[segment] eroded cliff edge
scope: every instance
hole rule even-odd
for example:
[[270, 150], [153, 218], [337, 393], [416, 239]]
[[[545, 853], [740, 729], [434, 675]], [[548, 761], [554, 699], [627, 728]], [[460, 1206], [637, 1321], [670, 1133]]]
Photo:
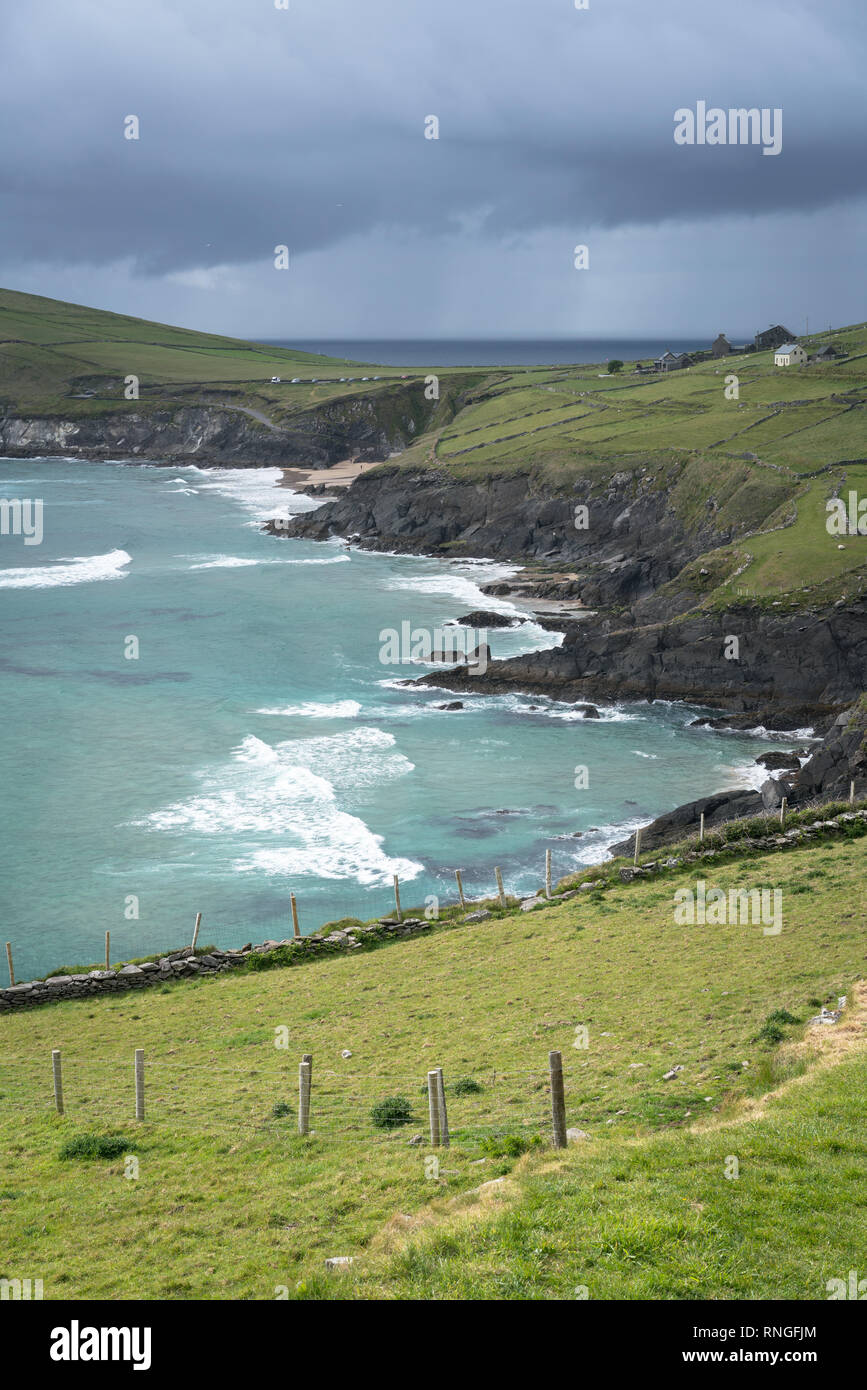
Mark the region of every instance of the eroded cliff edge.
[[[860, 595], [841, 597], [834, 585], [780, 599], [739, 599], [735, 582], [739, 551], [762, 526], [778, 527], [784, 544], [791, 484], [782, 476], [756, 496], [749, 469], [733, 476], [717, 497], [697, 498], [689, 464], [666, 473], [635, 469], [574, 481], [558, 491], [527, 472], [460, 480], [436, 469], [381, 468], [358, 479], [346, 492], [296, 521], [289, 534], [321, 539], [340, 534], [370, 548], [451, 556], [471, 555], [525, 563], [532, 581], [527, 591], [571, 599], [572, 614], [541, 619], [565, 635], [560, 647], [491, 663], [482, 675], [458, 669], [424, 678], [431, 684], [481, 692], [523, 691], [572, 700], [682, 700], [756, 714], [752, 722], [785, 729], [818, 722], [823, 727], [867, 688], [867, 606]], [[588, 529], [576, 528], [576, 508], [588, 504]]]
[[204, 466], [262, 467], [301, 464], [309, 468], [324, 467], [356, 454], [379, 461], [404, 448], [429, 424], [434, 412], [421, 383], [413, 382], [329, 401], [274, 422], [261, 412], [213, 394], [214, 399], [169, 402], [144, 399], [134, 407], [83, 414], [47, 415], [0, 414], [0, 454], [9, 457], [67, 456], [98, 460], [136, 458], [171, 465], [195, 463]]

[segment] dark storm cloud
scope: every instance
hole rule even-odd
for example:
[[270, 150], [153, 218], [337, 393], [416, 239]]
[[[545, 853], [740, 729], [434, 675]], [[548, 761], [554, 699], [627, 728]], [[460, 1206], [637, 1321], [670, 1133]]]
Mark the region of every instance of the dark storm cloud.
[[[134, 8], [110, 0], [49, 0], [5, 13], [2, 23], [0, 264], [104, 265], [126, 258], [144, 275], [269, 259], [277, 242], [299, 255], [375, 229], [419, 232], [430, 239], [471, 224], [494, 244], [546, 227], [618, 226], [819, 208], [865, 194], [863, 71], [867, 9], [862, 0], [729, 0], [728, 4], [642, 0], [590, 0], [590, 11], [576, 11], [571, 0], [291, 0], [288, 13], [266, 0], [153, 0]], [[673, 112], [700, 99], [714, 105], [783, 108], [783, 150], [765, 158], [758, 147], [678, 148], [673, 141]], [[141, 120], [141, 140], [123, 139], [123, 118], [133, 113]], [[440, 140], [424, 140], [423, 120], [430, 113], [440, 117]]]

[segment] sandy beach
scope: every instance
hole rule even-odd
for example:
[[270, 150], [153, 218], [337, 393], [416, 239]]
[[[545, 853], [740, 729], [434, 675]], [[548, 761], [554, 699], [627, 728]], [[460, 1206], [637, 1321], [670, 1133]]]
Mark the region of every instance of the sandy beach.
[[280, 485], [299, 491], [312, 484], [323, 484], [330, 487], [340, 488], [350, 486], [361, 473], [377, 466], [374, 462], [361, 462], [351, 459], [346, 459], [324, 469], [312, 469], [294, 468], [284, 469]]

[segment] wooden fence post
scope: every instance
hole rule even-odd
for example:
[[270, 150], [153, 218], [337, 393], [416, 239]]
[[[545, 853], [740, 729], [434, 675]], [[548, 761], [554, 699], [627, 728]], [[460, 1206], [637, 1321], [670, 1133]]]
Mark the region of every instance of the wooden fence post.
[[293, 927], [293, 934], [295, 938], [300, 938], [300, 932], [296, 900], [294, 893], [290, 893], [290, 898], [291, 912]]
[[191, 946], [191, 950], [195, 950], [203, 913], [199, 912], [196, 916], [193, 936]]
[[699, 837], [700, 843], [703, 842], [705, 830], [705, 814], [703, 811], [700, 815], [700, 830]]
[[637, 865], [640, 853], [641, 840], [642, 834], [642, 829], [640, 826], [636, 831], [635, 839], [634, 860], [634, 864]]
[[58, 1048], [52, 1051], [52, 1061], [54, 1094], [57, 1113], [62, 1115], [64, 1111], [62, 1083], [61, 1058], [61, 1052]]
[[850, 804], [854, 804], [855, 800], [855, 781], [853, 778], [850, 782], [850, 789], [849, 798]]
[[105, 931], [105, 969], [107, 972], [110, 968], [110, 931]]
[[299, 1066], [299, 1098], [298, 1129], [300, 1135], [305, 1136], [309, 1134], [310, 1105], [312, 1064], [306, 1061], [302, 1061]]
[[447, 1112], [443, 1070], [441, 1066], [437, 1070], [437, 1092], [440, 1126], [440, 1141], [442, 1146], [449, 1147], [450, 1141], [447, 1117]]
[[145, 1117], [144, 1076], [144, 1051], [136, 1048], [135, 1055], [134, 1071], [135, 1077], [135, 1098], [136, 1120], [143, 1121]]
[[459, 894], [460, 902], [462, 910], [466, 910], [466, 904], [462, 882], [461, 871], [457, 870], [455, 873]]
[[787, 805], [787, 798], [783, 797], [781, 802], [780, 811], [780, 824], [784, 829], [785, 824]]
[[555, 1148], [563, 1148], [567, 1146], [565, 1106], [562, 1066], [562, 1057], [560, 1051], [550, 1051], [549, 1058], [553, 1138], [553, 1144]]
[[399, 923], [402, 919], [402, 916], [399, 889], [399, 880], [396, 874], [393, 876], [395, 900], [397, 919]]
[[7, 942], [6, 945], [6, 949], [8, 968], [11, 987], [15, 985], [15, 981], [12, 954], [11, 943]]
[[310, 1070], [310, 1082], [312, 1086], [312, 1076], [313, 1054], [302, 1054], [302, 1062], [308, 1065]]
[[500, 905], [503, 909], [507, 907], [507, 903], [503, 883], [501, 871], [498, 866], [495, 870]]
[[552, 879], [551, 850], [546, 848], [545, 893], [546, 891], [546, 898], [550, 899], [552, 895]]
[[440, 1144], [439, 1089], [437, 1072], [431, 1069], [427, 1074], [429, 1107], [430, 1137], [431, 1146], [437, 1148]]

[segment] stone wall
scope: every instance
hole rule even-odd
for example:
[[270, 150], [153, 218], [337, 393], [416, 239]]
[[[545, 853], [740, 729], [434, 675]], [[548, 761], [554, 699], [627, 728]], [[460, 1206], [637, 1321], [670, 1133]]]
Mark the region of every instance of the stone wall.
[[206, 953], [194, 953], [190, 947], [170, 952], [157, 961], [125, 965], [117, 969], [91, 971], [84, 974], [60, 975], [0, 989], [0, 1012], [29, 1006], [159, 985], [178, 978], [193, 978], [221, 973], [244, 965], [251, 956], [266, 955], [281, 950], [287, 958], [285, 964], [292, 964], [330, 954], [360, 949], [376, 941], [409, 936], [430, 929], [432, 923], [426, 919], [406, 918], [401, 922], [387, 918], [369, 925], [334, 931], [325, 936], [316, 935], [280, 941], [269, 940], [258, 945], [249, 944], [237, 950], [212, 950]]
[[[47, 1003], [150, 987], [176, 979], [214, 975], [247, 965], [251, 957], [279, 954], [273, 965], [290, 966], [337, 953], [346, 953], [385, 941], [412, 936], [431, 930], [436, 921], [412, 917], [401, 920], [387, 917], [376, 922], [295, 939], [273, 940], [228, 951], [215, 949], [196, 955], [190, 947], [171, 952], [157, 961], [126, 965], [114, 970], [95, 970], [85, 974], [61, 975], [0, 989], [0, 1012]], [[867, 830], [867, 809], [857, 809], [792, 827], [779, 833], [735, 841], [720, 848], [687, 848], [678, 856], [634, 866], [605, 865], [603, 876], [571, 886], [570, 878], [561, 881], [561, 890], [547, 900], [541, 893], [510, 903], [517, 909], [529, 911], [557, 905], [582, 893], [612, 887], [615, 883], [628, 883], [638, 878], [674, 871], [685, 865], [716, 859], [724, 861], [739, 853], [765, 853], [796, 848], [815, 839], [847, 832], [863, 835]], [[456, 926], [485, 920], [492, 914], [484, 907], [456, 919], [446, 919], [443, 924]]]

